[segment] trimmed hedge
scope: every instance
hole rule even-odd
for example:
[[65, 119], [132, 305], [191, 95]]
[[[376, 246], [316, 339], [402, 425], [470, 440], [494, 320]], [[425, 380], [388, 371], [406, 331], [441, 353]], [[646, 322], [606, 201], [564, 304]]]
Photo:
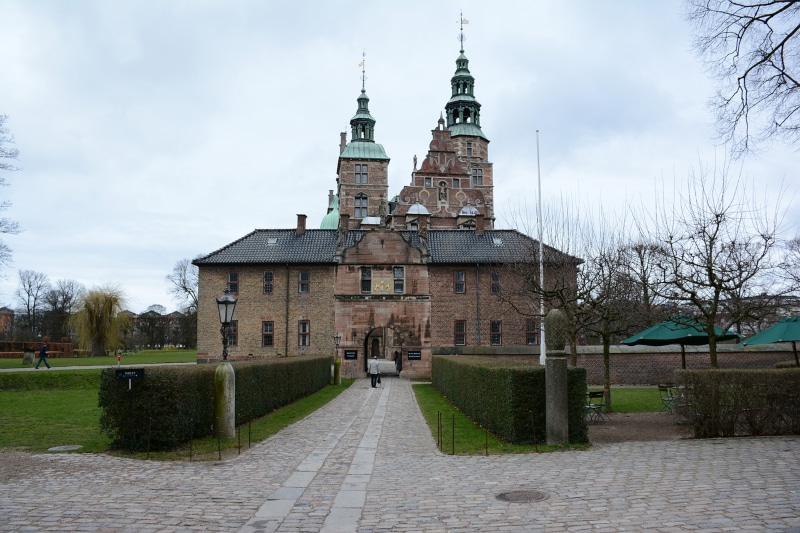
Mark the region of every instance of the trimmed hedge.
[[[432, 366], [432, 385], [445, 397], [468, 417], [501, 438], [512, 444], [529, 444], [534, 442], [534, 427], [537, 442], [544, 442], [546, 438], [546, 413], [545, 368], [532, 361], [517, 361], [475, 356], [434, 356]], [[587, 391], [585, 368], [568, 367], [568, 438], [570, 443], [588, 443], [588, 436], [584, 413], [585, 400]]]
[[707, 438], [758, 435], [800, 434], [800, 368], [775, 370], [769, 369], [682, 370], [675, 373], [680, 396], [676, 401], [677, 412], [685, 417], [691, 425], [696, 438]]
[[[144, 379], [133, 382], [133, 449], [142, 451], [148, 448], [152, 450], [167, 450], [193, 439], [214, 435], [214, 375], [216, 364], [190, 366], [146, 366]], [[233, 363], [236, 381], [236, 424], [240, 425], [324, 388], [330, 382], [330, 357], [308, 357], [251, 362]], [[111, 447], [130, 448], [130, 399], [127, 380], [116, 381], [114, 368], [103, 369], [100, 378], [99, 404], [101, 408], [100, 429], [112, 439]]]

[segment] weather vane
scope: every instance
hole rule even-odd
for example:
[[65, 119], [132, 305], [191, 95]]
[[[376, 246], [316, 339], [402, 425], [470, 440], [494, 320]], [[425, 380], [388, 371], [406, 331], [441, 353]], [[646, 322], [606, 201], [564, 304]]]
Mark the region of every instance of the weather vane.
[[469, 21], [463, 17], [463, 10], [460, 13], [460, 32], [458, 38], [461, 44], [461, 52], [465, 51], [464, 50], [464, 42], [466, 39], [463, 29], [464, 29], [464, 25], [469, 24]]
[[362, 60], [358, 65], [361, 69], [362, 86], [362, 90], [365, 90], [365, 51], [362, 51]]

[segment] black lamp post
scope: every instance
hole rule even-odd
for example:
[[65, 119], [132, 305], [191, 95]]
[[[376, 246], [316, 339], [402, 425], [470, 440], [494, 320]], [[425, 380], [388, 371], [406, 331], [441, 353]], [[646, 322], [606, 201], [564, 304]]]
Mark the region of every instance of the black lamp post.
[[223, 350], [222, 356], [223, 361], [227, 361], [228, 354], [227, 349], [228, 343], [228, 339], [230, 332], [230, 324], [232, 320], [237, 300], [235, 297], [231, 296], [228, 288], [225, 288], [223, 296], [216, 299], [221, 325], [220, 331], [222, 336]]

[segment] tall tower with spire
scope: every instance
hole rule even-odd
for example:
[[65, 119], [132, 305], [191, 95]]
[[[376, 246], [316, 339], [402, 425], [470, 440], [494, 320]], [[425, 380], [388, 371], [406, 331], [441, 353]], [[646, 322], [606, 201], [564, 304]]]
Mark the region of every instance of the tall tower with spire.
[[362, 86], [361, 93], [357, 100], [358, 104], [356, 113], [350, 121], [351, 131], [351, 141], [345, 144], [345, 134], [343, 134], [337, 166], [338, 204], [340, 215], [349, 215], [350, 227], [358, 227], [385, 215], [387, 210], [388, 192], [388, 165], [390, 160], [381, 144], [375, 142], [375, 120], [370, 113], [368, 105], [370, 100], [365, 91], [365, 59], [360, 64], [362, 71]]
[[456, 70], [451, 80], [451, 96], [445, 107], [445, 118], [440, 116], [436, 129], [432, 130], [432, 138], [427, 155], [417, 169], [416, 156], [410, 185], [404, 187], [392, 201], [392, 225], [398, 229], [418, 229], [422, 223], [432, 229], [492, 229], [494, 225], [493, 196], [493, 169], [488, 157], [488, 139], [481, 130], [480, 111], [481, 106], [474, 96], [475, 81], [469, 70], [469, 62], [464, 52], [463, 25], [468, 22], [461, 17], [461, 46], [456, 63]]

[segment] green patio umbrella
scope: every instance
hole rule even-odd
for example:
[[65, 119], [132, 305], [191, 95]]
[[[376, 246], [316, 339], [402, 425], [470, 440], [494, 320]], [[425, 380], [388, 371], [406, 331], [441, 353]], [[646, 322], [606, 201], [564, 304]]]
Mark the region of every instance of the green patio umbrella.
[[[709, 343], [709, 338], [704, 324], [695, 318], [684, 316], [675, 316], [630, 337], [622, 341], [621, 344], [631, 345], [663, 346], [677, 344], [681, 346], [682, 368], [686, 368], [685, 345], [704, 345]], [[717, 342], [738, 339], [738, 335], [729, 331], [725, 331], [716, 325], [714, 329]]]
[[800, 367], [800, 360], [798, 357], [796, 342], [800, 340], [800, 317], [786, 317], [781, 319], [774, 325], [754, 335], [746, 340], [742, 345], [749, 345], [775, 343], [782, 342], [791, 342], [797, 366]]

